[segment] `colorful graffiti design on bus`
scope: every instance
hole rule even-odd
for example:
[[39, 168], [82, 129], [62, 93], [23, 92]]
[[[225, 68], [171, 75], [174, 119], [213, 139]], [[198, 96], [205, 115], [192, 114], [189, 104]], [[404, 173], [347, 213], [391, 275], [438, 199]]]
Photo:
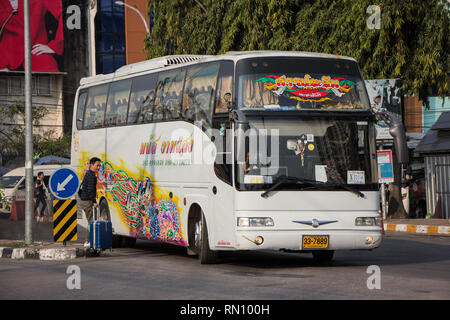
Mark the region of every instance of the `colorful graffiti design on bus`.
[[178, 204], [178, 198], [172, 196], [172, 198], [164, 191], [154, 185], [150, 176], [144, 176], [143, 180], [135, 179], [123, 169], [115, 169], [111, 163], [107, 162], [102, 162], [102, 166], [98, 173], [98, 185], [97, 189], [100, 194], [108, 199], [109, 206], [114, 206], [121, 215], [121, 220], [130, 228], [132, 236], [143, 239], [152, 239], [187, 246], [188, 244], [182, 233], [180, 219], [180, 210]]
[[341, 97], [350, 91], [357, 83], [351, 81], [345, 78], [331, 78], [331, 76], [322, 76], [321, 79], [316, 79], [307, 74], [303, 77], [291, 77], [271, 75], [267, 75], [254, 81], [257, 82], [262, 82], [265, 88], [280, 96], [284, 93], [288, 93], [289, 98], [301, 101], [320, 102], [328, 100], [332, 100], [329, 95], [332, 93], [337, 97]]

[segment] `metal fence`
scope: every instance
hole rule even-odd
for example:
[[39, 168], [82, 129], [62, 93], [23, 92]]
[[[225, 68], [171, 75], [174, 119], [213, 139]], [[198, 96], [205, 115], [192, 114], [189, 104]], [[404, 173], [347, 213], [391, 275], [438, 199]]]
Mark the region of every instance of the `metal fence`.
[[450, 219], [450, 154], [445, 154], [443, 155], [425, 155], [425, 172], [427, 204], [427, 213], [433, 215], [440, 200], [441, 218]]

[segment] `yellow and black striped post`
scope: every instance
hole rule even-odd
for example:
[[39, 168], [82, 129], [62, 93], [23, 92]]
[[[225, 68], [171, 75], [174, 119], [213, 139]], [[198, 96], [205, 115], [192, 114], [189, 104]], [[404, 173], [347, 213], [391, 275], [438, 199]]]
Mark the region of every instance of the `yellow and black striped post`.
[[54, 241], [59, 242], [73, 241], [77, 240], [77, 209], [76, 200], [72, 200], [53, 200], [53, 217], [54, 225], [53, 229]]

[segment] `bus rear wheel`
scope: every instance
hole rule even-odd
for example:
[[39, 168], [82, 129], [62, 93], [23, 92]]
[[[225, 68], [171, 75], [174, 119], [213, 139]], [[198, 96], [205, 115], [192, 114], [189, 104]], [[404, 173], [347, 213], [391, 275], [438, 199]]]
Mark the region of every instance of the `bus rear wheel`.
[[208, 236], [208, 231], [205, 217], [202, 212], [200, 217], [195, 221], [194, 228], [193, 237], [192, 241], [193, 245], [191, 246], [193, 251], [198, 254], [199, 262], [202, 264], [212, 264], [217, 262], [218, 258], [218, 252], [210, 250]]

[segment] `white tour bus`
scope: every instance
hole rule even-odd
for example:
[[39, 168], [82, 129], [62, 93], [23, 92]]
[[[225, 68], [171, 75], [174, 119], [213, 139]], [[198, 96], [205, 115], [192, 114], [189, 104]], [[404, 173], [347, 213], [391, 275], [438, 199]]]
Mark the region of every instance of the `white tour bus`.
[[96, 76], [82, 79], [75, 99], [71, 164], [82, 178], [91, 157], [101, 157], [102, 167], [98, 175], [98, 199], [102, 215], [112, 221], [115, 245], [132, 244], [136, 238], [157, 240], [187, 247], [189, 254], [197, 254], [201, 263], [214, 263], [219, 251], [264, 249], [309, 252], [319, 261], [331, 261], [335, 250], [374, 249], [380, 245], [381, 235], [374, 126], [376, 118], [370, 107], [365, 86], [357, 63], [354, 59], [341, 56], [300, 52], [266, 52], [232, 52], [217, 56], [168, 56], [122, 67], [112, 74]]

